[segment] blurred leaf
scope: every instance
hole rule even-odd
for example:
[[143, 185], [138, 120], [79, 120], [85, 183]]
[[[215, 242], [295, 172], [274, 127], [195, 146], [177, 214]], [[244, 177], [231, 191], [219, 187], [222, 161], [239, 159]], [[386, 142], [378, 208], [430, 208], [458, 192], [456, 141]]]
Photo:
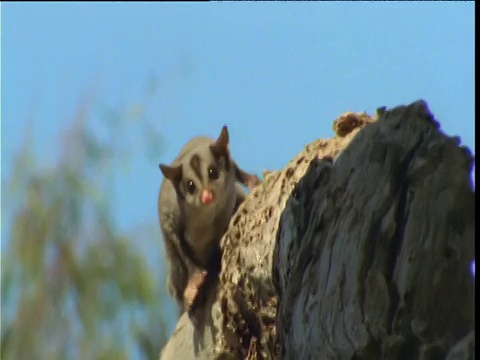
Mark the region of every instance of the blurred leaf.
[[113, 170], [130, 163], [121, 151], [132, 152], [132, 147], [126, 146], [135, 128], [140, 137], [151, 137], [138, 143], [146, 145], [141, 151], [160, 142], [154, 127], [145, 117], [145, 106], [138, 102], [133, 109], [133, 114], [139, 121], [125, 121], [131, 114], [121, 109], [104, 107], [100, 122], [107, 125], [106, 136], [100, 137], [93, 129], [88, 105], [82, 104], [74, 121], [59, 145], [60, 161], [52, 168], [46, 168], [33, 153], [31, 144], [27, 141], [16, 158], [10, 177], [2, 183], [7, 192], [10, 231], [2, 246], [1, 296], [2, 308], [1, 350], [3, 359], [129, 359], [139, 354], [145, 358], [156, 358], [168, 335], [164, 304], [165, 291], [162, 262], [148, 259], [163, 251], [160, 240], [144, 232], [120, 233], [109, 209], [115, 208], [113, 192]]

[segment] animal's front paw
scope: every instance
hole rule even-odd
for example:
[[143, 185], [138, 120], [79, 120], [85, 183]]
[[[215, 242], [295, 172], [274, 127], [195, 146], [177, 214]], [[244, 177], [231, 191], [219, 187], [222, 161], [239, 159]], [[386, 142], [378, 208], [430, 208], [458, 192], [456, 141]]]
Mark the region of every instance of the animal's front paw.
[[203, 270], [196, 270], [191, 276], [189, 280], [186, 288], [184, 292], [184, 304], [186, 311], [190, 311], [195, 302], [200, 288], [204, 282], [207, 275], [207, 271]]
[[184, 306], [190, 319], [195, 326], [197, 326], [200, 320], [200, 315], [198, 309], [198, 297], [201, 287], [204, 283], [207, 276], [207, 271], [203, 270], [197, 269], [191, 276], [184, 292]]

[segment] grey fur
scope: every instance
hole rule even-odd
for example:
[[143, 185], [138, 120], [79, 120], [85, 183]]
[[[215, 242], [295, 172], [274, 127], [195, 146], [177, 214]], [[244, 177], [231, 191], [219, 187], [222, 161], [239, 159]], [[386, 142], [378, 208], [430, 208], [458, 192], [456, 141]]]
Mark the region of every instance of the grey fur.
[[[159, 195], [158, 204], [159, 219], [164, 240], [166, 255], [169, 266], [167, 281], [168, 290], [178, 303], [181, 313], [185, 310], [183, 295], [191, 275], [195, 269], [204, 269], [208, 271], [213, 268], [220, 266], [220, 255], [219, 242], [225, 231], [233, 214], [246, 195], [238, 180], [245, 185], [257, 185], [260, 181], [259, 177], [247, 173], [240, 169], [230, 156], [228, 149], [228, 131], [225, 125], [217, 140], [202, 136], [196, 137], [189, 141], [182, 149], [179, 155], [173, 162], [171, 166], [159, 165], [165, 177], [162, 183]], [[207, 187], [213, 195], [213, 203], [206, 205], [201, 202], [201, 191]], [[209, 169], [214, 167], [218, 170], [218, 179], [213, 180], [209, 178]], [[195, 186], [195, 192], [190, 194], [187, 187], [190, 180]]]

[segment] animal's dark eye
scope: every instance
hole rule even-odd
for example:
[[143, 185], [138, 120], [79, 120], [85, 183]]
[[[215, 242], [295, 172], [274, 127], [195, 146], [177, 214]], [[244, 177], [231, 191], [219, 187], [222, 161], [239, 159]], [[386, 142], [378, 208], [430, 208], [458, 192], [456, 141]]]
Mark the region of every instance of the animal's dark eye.
[[213, 165], [209, 167], [208, 172], [209, 177], [211, 180], [215, 180], [218, 179], [219, 176], [218, 169], [214, 166]]
[[187, 181], [187, 191], [191, 194], [195, 193], [196, 187], [192, 180], [188, 180], [190, 181]]

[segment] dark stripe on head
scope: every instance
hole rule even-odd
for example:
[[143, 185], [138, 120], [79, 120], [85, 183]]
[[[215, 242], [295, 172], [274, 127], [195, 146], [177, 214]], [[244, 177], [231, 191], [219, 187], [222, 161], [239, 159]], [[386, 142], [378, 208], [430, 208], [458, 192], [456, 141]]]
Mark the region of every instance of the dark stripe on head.
[[219, 164], [220, 166], [220, 158], [223, 158], [224, 160], [224, 165], [225, 169], [227, 172], [230, 171], [230, 156], [228, 152], [224, 152], [220, 157], [216, 159], [218, 165]]
[[190, 164], [195, 173], [201, 182], [203, 182], [203, 179], [200, 166], [200, 162], [201, 160], [198, 154], [194, 154], [191, 159], [190, 162]]
[[230, 171], [230, 158], [229, 154], [226, 154], [224, 158], [225, 160], [225, 167], [226, 171]]
[[230, 155], [227, 147], [222, 146], [217, 142], [210, 146], [210, 149], [218, 165], [219, 163], [220, 165], [220, 159], [223, 158], [224, 160], [224, 164], [226, 171], [230, 171]]

